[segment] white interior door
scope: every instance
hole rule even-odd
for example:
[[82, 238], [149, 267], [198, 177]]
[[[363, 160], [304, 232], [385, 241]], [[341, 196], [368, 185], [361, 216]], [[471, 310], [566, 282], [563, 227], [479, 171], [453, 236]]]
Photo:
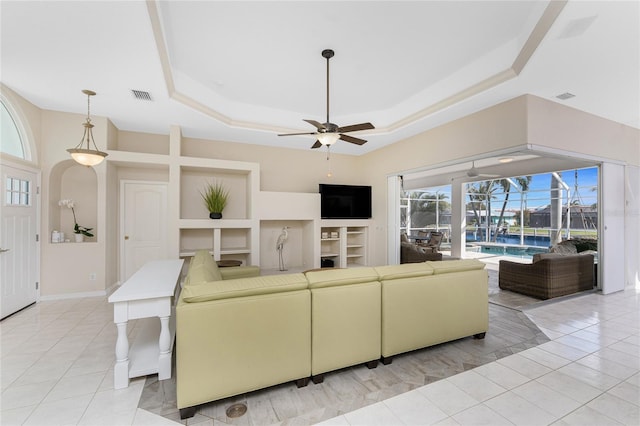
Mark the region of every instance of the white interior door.
[[37, 173], [12, 167], [2, 164], [3, 191], [2, 210], [0, 214], [0, 285], [1, 289], [0, 318], [3, 318], [35, 302], [37, 295], [38, 268], [37, 249]]
[[123, 181], [121, 185], [121, 260], [121, 282], [125, 281], [143, 265], [149, 261], [153, 260], [168, 259], [167, 209], [168, 210], [167, 196], [168, 184], [159, 182], [141, 182]]

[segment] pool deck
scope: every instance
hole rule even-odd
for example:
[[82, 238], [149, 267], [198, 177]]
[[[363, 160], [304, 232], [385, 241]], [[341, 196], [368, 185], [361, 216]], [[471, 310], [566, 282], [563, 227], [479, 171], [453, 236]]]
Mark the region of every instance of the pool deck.
[[[532, 257], [522, 257], [506, 255], [498, 255], [486, 253], [474, 252], [466, 251], [464, 257], [466, 259], [477, 259], [481, 261], [487, 265], [487, 269], [498, 270], [500, 260], [506, 260], [514, 262], [523, 263], [532, 263]], [[449, 256], [451, 255], [450, 251], [441, 250], [442, 256]]]

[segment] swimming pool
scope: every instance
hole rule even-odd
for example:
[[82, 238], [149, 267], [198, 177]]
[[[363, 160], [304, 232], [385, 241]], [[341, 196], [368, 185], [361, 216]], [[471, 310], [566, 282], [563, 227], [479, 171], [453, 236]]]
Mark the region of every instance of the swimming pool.
[[[548, 248], [550, 245], [550, 240], [549, 236], [535, 235], [525, 235], [523, 239], [524, 245], [529, 246], [535, 246]], [[512, 246], [520, 246], [520, 234], [499, 234], [496, 238], [496, 243]], [[481, 235], [472, 231], [467, 231], [466, 236], [466, 242], [474, 242], [483, 243], [484, 241]]]
[[548, 252], [548, 247], [532, 246], [527, 246], [513, 245], [494, 243], [475, 243], [467, 245], [468, 249], [479, 248], [478, 252], [498, 256], [507, 256], [516, 257], [524, 259], [531, 259], [535, 254]]

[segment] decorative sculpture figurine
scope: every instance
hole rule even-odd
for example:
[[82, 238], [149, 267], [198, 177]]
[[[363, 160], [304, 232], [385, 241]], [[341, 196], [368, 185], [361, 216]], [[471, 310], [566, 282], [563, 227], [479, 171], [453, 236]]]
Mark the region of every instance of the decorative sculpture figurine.
[[283, 258], [283, 247], [288, 238], [288, 230], [287, 232], [288, 227], [286, 226], [282, 228], [282, 231], [277, 240], [276, 247], [277, 250], [279, 254], [279, 270], [282, 271], [286, 271]]

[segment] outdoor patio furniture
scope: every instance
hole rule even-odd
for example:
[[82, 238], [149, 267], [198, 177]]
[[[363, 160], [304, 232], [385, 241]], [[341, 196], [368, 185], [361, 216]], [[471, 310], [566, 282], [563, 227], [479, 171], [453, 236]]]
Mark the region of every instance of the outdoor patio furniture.
[[433, 252], [410, 242], [406, 234], [402, 232], [401, 237], [401, 254], [400, 259], [401, 263], [418, 263], [428, 261], [437, 261], [442, 260], [442, 253], [437, 252]]
[[429, 239], [424, 243], [419, 245], [427, 251], [434, 253], [438, 252], [443, 238], [443, 232], [432, 231], [429, 235]]
[[503, 260], [499, 264], [499, 288], [541, 299], [548, 299], [587, 290], [592, 290], [594, 286], [594, 258], [592, 254], [572, 255], [563, 255], [554, 253], [534, 254], [533, 263], [527, 264]]

